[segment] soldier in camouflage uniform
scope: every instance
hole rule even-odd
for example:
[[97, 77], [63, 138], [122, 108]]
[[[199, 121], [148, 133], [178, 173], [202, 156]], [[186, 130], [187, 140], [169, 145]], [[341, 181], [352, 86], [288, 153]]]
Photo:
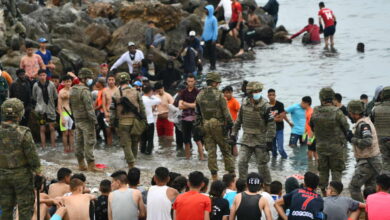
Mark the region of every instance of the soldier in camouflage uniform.
[[97, 123], [97, 121], [94, 109], [93, 104], [91, 93], [88, 87], [92, 84], [93, 73], [90, 69], [86, 68], [82, 68], [80, 71], [78, 76], [80, 80], [79, 84], [73, 86], [70, 92], [70, 101], [71, 111], [73, 114], [75, 120], [76, 132], [76, 149], [75, 154], [78, 161], [80, 171], [85, 171], [86, 169], [85, 158], [88, 164], [88, 170], [94, 172], [101, 172], [101, 169], [96, 168], [95, 164], [95, 160], [93, 152], [94, 148], [96, 144], [96, 135], [95, 126]]
[[41, 171], [40, 166], [40, 160], [36, 151], [36, 146], [33, 140], [30, 129], [26, 127], [18, 125], [24, 114], [24, 108], [23, 103], [18, 99], [12, 98], [7, 100], [2, 104], [1, 109], [3, 121], [1, 122], [0, 131], [0, 207], [3, 213], [0, 220], [9, 220], [13, 219], [13, 209], [18, 204], [19, 220], [31, 220], [34, 209], [34, 197], [33, 174], [40, 175]]
[[240, 109], [236, 123], [234, 125], [232, 133], [232, 139], [235, 140], [242, 125], [244, 133], [241, 142], [241, 149], [240, 147], [238, 166], [240, 179], [246, 179], [248, 172], [248, 164], [253, 152], [255, 155], [259, 173], [264, 179], [264, 184], [270, 184], [272, 180], [269, 169], [267, 165], [270, 160], [269, 150], [272, 149], [272, 142], [276, 132], [275, 123], [273, 119], [268, 101], [261, 97], [261, 92], [264, 86], [259, 82], [249, 82], [246, 89], [248, 96], [244, 101]]
[[390, 175], [390, 86], [386, 86], [388, 87], [383, 88], [382, 92], [381, 97], [382, 102], [376, 103], [372, 111], [371, 119], [374, 124], [376, 128], [378, 137], [380, 150], [382, 154], [383, 166], [382, 173]]
[[[331, 170], [332, 180], [341, 181], [342, 176], [342, 172], [345, 168], [345, 162], [343, 144], [346, 134], [349, 129], [349, 125], [342, 111], [332, 103], [335, 93], [331, 88], [322, 88], [319, 95], [320, 96], [321, 106], [315, 106], [310, 122], [310, 125], [314, 132], [317, 142], [317, 151], [319, 156], [318, 165], [320, 180], [319, 186], [325, 196], [326, 192], [325, 189], [329, 181], [329, 173]], [[340, 135], [344, 133], [344, 137]]]
[[120, 89], [113, 94], [113, 100], [116, 107], [116, 112], [112, 115], [113, 119], [110, 121], [118, 121], [118, 131], [120, 138], [120, 144], [124, 151], [125, 157], [127, 163], [129, 168], [133, 168], [137, 157], [138, 149], [138, 143], [141, 136], [132, 136], [131, 133], [136, 115], [132, 111], [127, 109], [122, 103], [121, 98], [127, 98], [136, 108], [140, 115], [142, 120], [146, 120], [146, 116], [145, 109], [140, 93], [136, 89], [129, 86], [130, 76], [127, 72], [118, 73], [116, 81], [120, 83]]
[[234, 159], [231, 153], [230, 147], [227, 143], [227, 131], [231, 129], [233, 125], [233, 122], [228, 109], [226, 101], [222, 93], [218, 89], [218, 87], [221, 82], [221, 78], [219, 73], [213, 72], [207, 73], [206, 79], [207, 87], [200, 91], [196, 99], [196, 119], [195, 126], [200, 126], [204, 132], [204, 137], [205, 147], [208, 152], [208, 167], [212, 175], [213, 180], [218, 179], [217, 152], [217, 145], [218, 145], [223, 155], [225, 166], [225, 170], [233, 174], [235, 169], [234, 164]]
[[364, 104], [359, 100], [353, 100], [348, 105], [348, 111], [350, 116], [355, 124], [352, 131], [349, 131], [347, 136], [348, 140], [352, 145], [357, 164], [356, 163], [355, 172], [350, 183], [349, 188], [352, 198], [363, 203], [363, 199], [361, 191], [362, 186], [375, 188], [375, 184], [376, 178], [379, 174], [382, 166], [378, 141], [377, 133], [373, 124], [369, 118], [364, 116]]

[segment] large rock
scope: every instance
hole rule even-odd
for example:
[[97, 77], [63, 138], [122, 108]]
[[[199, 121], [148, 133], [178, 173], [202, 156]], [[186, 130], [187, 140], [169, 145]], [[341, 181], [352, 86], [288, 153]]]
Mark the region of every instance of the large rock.
[[36, 40], [40, 38], [41, 37], [45, 37], [46, 39], [50, 39], [50, 32], [49, 28], [46, 23], [36, 21], [34, 18], [26, 15], [23, 15], [23, 20], [22, 22], [24, 26], [26, 29], [26, 35], [28, 38]]
[[269, 26], [263, 26], [255, 29], [256, 31], [255, 40], [258, 41], [262, 41], [267, 44], [271, 44], [273, 39], [273, 33], [274, 35], [273, 29]]
[[144, 47], [145, 37], [145, 31], [147, 27], [147, 24], [140, 20], [136, 19], [128, 22], [124, 25], [119, 28], [112, 34], [111, 41], [107, 46], [108, 51], [110, 55], [119, 55], [126, 51], [127, 51], [127, 45], [129, 41], [133, 41], [139, 47]]
[[[235, 54], [239, 52], [240, 48], [240, 40], [235, 38], [229, 34], [227, 34], [225, 40], [224, 44], [224, 48], [228, 50], [233, 54]], [[221, 30], [220, 32], [222, 32]]]
[[112, 19], [105, 18], [99, 17], [94, 19], [94, 23], [96, 23], [100, 25], [104, 25], [104, 26], [108, 27], [111, 33], [113, 32], [120, 27], [125, 24], [122, 20], [118, 18]]
[[73, 23], [68, 23], [66, 24], [61, 24], [57, 26], [53, 29], [52, 36], [53, 39], [56, 39], [61, 38], [71, 40], [75, 42], [83, 42], [83, 38], [84, 38], [83, 34], [83, 30], [77, 25]]
[[20, 65], [20, 61], [23, 55], [18, 51], [12, 51], [8, 53], [1, 57], [0, 61], [4, 67], [5, 66], [14, 67], [18, 68]]
[[89, 5], [87, 10], [90, 17], [95, 18], [99, 17], [103, 17], [111, 19], [115, 17], [116, 12], [112, 4], [104, 2], [96, 2]]
[[64, 74], [64, 70], [63, 65], [60, 58], [56, 57], [57, 56], [52, 56], [52, 62], [55, 66], [55, 70], [54, 68], [53, 73], [58, 75], [60, 76]]
[[255, 13], [259, 18], [262, 24], [268, 25], [268, 26], [272, 27], [274, 23], [274, 21], [273, 17], [266, 13], [263, 9], [259, 8], [258, 7], [255, 11]]
[[142, 2], [138, 2], [136, 3], [122, 7], [120, 11], [120, 17], [125, 21], [129, 21], [135, 19], [140, 19], [144, 21], [151, 21], [155, 22], [156, 26], [166, 31], [173, 29], [177, 26], [181, 19], [182, 15], [181, 10], [177, 8], [170, 5], [162, 4], [158, 3]]
[[202, 33], [202, 23], [201, 18], [193, 14], [189, 16], [182, 19], [177, 27], [173, 30], [166, 33], [167, 38], [166, 42], [165, 47], [168, 53], [175, 53], [179, 51], [182, 47], [185, 40], [187, 36], [187, 33], [192, 30], [196, 31], [196, 32], [199, 37]]
[[283, 31], [278, 31], [280, 32], [275, 33], [273, 37], [273, 42], [278, 43], [291, 43], [292, 41], [293, 40], [289, 39], [288, 33]]
[[216, 48], [216, 56], [218, 60], [228, 60], [232, 58], [233, 56], [233, 54], [228, 50], [223, 48], [217, 47]]
[[[103, 50], [100, 50], [93, 47], [91, 47], [82, 43], [78, 43], [65, 39], [55, 39], [54, 41], [53, 39], [53, 44], [58, 46], [62, 48], [68, 49], [72, 51], [83, 58], [86, 61], [102, 63], [106, 60], [107, 53]], [[64, 51], [62, 50], [61, 50], [60, 54]]]
[[109, 29], [106, 25], [96, 24], [90, 24], [84, 31], [84, 36], [86, 44], [95, 47], [99, 49], [103, 49], [109, 42], [111, 38], [111, 34]]
[[80, 56], [76, 53], [70, 50], [66, 49], [62, 49], [58, 56], [63, 66], [63, 70], [72, 70], [76, 72], [78, 72], [83, 66], [83, 62], [84, 62], [81, 56]]
[[202, 1], [200, 0], [182, 0], [178, 1], [182, 4], [182, 9], [190, 13], [194, 13], [193, 12], [196, 8], [200, 6]]
[[245, 9], [251, 7], [249, 6], [254, 6], [256, 9], [258, 6], [255, 0], [244, 0], [240, 2], [243, 8]]
[[38, 9], [39, 8], [38, 4], [34, 3], [30, 3], [27, 1], [19, 1], [17, 4], [18, 9], [19, 9], [22, 14], [28, 14]]

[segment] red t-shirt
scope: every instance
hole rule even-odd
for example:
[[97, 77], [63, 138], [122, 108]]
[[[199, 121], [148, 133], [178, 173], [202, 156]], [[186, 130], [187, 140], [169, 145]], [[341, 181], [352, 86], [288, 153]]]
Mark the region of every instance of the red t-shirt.
[[206, 211], [211, 212], [211, 201], [209, 197], [200, 193], [196, 191], [190, 191], [179, 195], [176, 199], [173, 205], [173, 208], [176, 212], [176, 220], [204, 220], [204, 212]]
[[308, 24], [310, 25], [305, 26], [302, 30], [291, 36], [291, 40], [292, 39], [298, 36], [304, 32], [306, 32], [310, 33], [310, 40], [313, 42], [318, 42], [320, 41], [320, 37], [319, 28], [318, 26], [314, 24], [315, 25]]
[[232, 16], [230, 22], [238, 22], [239, 17], [239, 13], [242, 13], [242, 7], [240, 3], [239, 2], [235, 2], [233, 3], [232, 4]]
[[368, 219], [379, 220], [386, 220], [390, 219], [390, 209], [384, 207], [389, 207], [388, 205], [390, 201], [390, 194], [385, 192], [379, 192], [368, 196], [367, 200], [366, 201], [366, 210], [368, 217]]
[[322, 8], [318, 13], [319, 17], [320, 15], [324, 21], [325, 25], [325, 28], [331, 26], [335, 25], [334, 24], [334, 22], [333, 15], [334, 17], [333, 11], [327, 8]]

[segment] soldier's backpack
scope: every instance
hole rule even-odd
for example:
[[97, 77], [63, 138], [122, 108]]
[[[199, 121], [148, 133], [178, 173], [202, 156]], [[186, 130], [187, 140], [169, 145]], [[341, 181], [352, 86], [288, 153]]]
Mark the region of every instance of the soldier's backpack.
[[8, 90], [9, 88], [8, 84], [6, 80], [2, 75], [2, 73], [0, 70], [0, 105], [2, 105], [2, 104], [6, 99], [8, 94]]

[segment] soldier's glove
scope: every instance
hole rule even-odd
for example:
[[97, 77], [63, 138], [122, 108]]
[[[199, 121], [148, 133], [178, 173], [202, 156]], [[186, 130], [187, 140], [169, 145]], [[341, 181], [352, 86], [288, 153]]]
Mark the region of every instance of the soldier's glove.
[[348, 130], [346, 137], [347, 141], [350, 143], [352, 143], [352, 139], [354, 136], [353, 132], [350, 130]]
[[273, 147], [273, 143], [272, 142], [268, 142], [266, 143], [267, 147], [267, 149], [266, 147], [267, 151], [272, 151]]

